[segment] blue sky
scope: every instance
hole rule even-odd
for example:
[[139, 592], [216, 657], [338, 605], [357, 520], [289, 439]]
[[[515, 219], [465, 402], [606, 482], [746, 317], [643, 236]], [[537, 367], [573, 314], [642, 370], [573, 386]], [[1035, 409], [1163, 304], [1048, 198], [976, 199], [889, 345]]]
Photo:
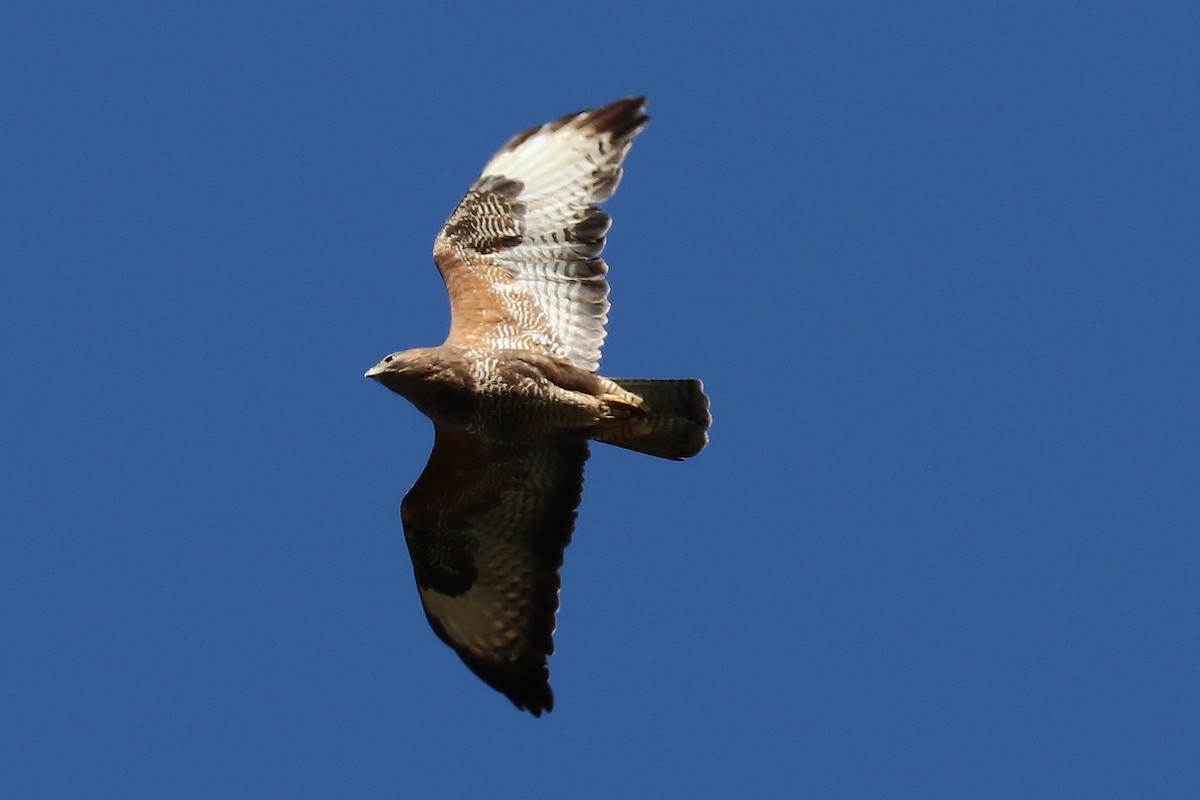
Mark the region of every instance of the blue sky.
[[[964, 3], [600, 4], [7, 4], [0, 14], [0, 463], [0, 794], [6, 797], [714, 797], [1190, 797], [1200, 782], [1199, 370], [1200, 108], [1194, 3]], [[519, 129], [628, 94], [648, 94], [653, 121], [636, 143], [610, 210], [611, 316], [603, 368], [611, 376], [702, 377], [713, 399], [712, 445], [681, 465], [596, 446], [574, 541], [567, 553], [552, 677], [557, 709], [536, 721], [475, 679], [430, 632], [419, 610], [396, 508], [428, 455], [431, 427], [412, 407], [360, 376], [387, 351], [442, 341], [448, 307], [428, 252], [439, 226], [495, 148]]]

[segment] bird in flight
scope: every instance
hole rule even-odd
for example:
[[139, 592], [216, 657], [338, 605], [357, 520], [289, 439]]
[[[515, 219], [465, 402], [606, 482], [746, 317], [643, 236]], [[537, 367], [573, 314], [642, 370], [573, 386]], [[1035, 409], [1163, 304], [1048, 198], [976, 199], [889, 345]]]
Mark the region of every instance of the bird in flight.
[[591, 440], [673, 460], [692, 457], [708, 443], [709, 405], [700, 380], [609, 379], [596, 374], [608, 311], [607, 264], [600, 258], [611, 219], [597, 206], [616, 190], [633, 137], [649, 122], [640, 96], [566, 116], [516, 135], [490, 159], [435, 239], [433, 257], [450, 297], [451, 331], [442, 346], [392, 352], [365, 374], [409, 400], [435, 424], [434, 444], [426, 466], [401, 505], [401, 517], [421, 602], [432, 629], [479, 678], [537, 717], [554, 706], [546, 658], [552, 653], [562, 559], [573, 530]]

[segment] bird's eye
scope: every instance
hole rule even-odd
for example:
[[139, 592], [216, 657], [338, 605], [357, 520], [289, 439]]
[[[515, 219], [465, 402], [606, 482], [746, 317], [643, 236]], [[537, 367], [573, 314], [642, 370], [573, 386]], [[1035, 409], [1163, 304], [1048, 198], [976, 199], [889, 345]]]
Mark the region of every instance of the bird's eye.
[[391, 363], [393, 360], [393, 356], [389, 355], [389, 356], [385, 357], [384, 362], [387, 363]]

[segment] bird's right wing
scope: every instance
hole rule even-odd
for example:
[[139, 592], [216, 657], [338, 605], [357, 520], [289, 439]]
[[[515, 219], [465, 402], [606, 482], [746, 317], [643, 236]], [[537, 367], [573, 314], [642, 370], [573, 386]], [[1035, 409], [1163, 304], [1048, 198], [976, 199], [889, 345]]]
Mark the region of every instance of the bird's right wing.
[[588, 451], [587, 441], [573, 433], [539, 439], [501, 441], [438, 428], [431, 456], [421, 476], [402, 502], [401, 515], [421, 601], [432, 628], [481, 679], [536, 716], [553, 708], [546, 657], [553, 652], [553, 633], [558, 602], [559, 568], [573, 529]]

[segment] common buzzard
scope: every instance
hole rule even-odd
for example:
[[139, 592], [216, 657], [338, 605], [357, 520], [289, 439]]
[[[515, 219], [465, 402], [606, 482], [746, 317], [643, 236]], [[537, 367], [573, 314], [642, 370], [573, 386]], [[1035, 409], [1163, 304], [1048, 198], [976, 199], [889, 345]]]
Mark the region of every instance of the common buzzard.
[[631, 141], [647, 122], [644, 98], [626, 98], [597, 109], [572, 114], [516, 135], [492, 157], [435, 239], [434, 258], [451, 298], [451, 327], [443, 346], [393, 352], [365, 373], [407, 399], [434, 422], [435, 438], [428, 464], [401, 504], [401, 517], [422, 605], [432, 629], [478, 677], [536, 716], [554, 707], [547, 664], [558, 605], [559, 569], [574, 526], [590, 439], [676, 461], [695, 455], [707, 444], [708, 402], [699, 380], [607, 379], [596, 374], [609, 306], [605, 263], [600, 257], [611, 218], [597, 207], [615, 191]]

